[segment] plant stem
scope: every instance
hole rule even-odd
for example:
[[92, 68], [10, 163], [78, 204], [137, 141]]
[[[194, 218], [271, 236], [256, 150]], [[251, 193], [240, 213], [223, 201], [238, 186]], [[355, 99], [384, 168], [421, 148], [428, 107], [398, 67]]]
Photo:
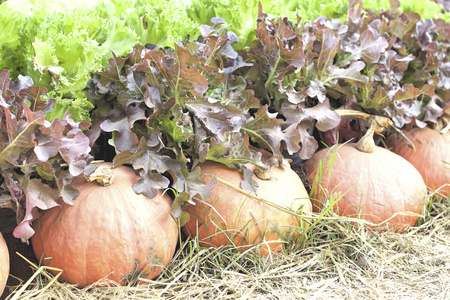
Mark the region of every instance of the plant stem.
[[357, 142], [356, 147], [359, 151], [368, 153], [372, 153], [375, 149], [374, 134], [380, 127], [374, 119], [370, 118], [369, 117], [370, 122], [369, 123], [369, 127], [368, 129], [362, 138]]
[[95, 171], [88, 176], [86, 176], [86, 180], [90, 182], [91, 181], [95, 181], [101, 186], [107, 186], [111, 185], [114, 179], [114, 172], [110, 166], [105, 166], [103, 165], [96, 168]]
[[400, 129], [396, 128], [392, 120], [386, 117], [368, 114], [363, 112], [352, 110], [336, 110], [336, 114], [337, 113], [342, 116], [351, 116], [359, 118], [364, 120], [369, 123], [369, 128], [364, 136], [358, 141], [357, 146], [358, 150], [365, 152], [370, 153], [374, 151], [375, 145], [373, 138], [374, 133], [381, 135], [384, 129], [392, 128], [400, 135], [402, 140], [406, 142], [410, 147], [414, 148], [414, 144], [402, 133]]

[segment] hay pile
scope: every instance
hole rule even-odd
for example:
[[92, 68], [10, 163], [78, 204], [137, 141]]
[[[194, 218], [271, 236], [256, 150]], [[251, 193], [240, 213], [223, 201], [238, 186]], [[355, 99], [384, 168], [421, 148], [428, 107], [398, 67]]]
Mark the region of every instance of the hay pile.
[[347, 226], [342, 220], [330, 221], [315, 227], [310, 233], [309, 244], [304, 248], [292, 249], [285, 254], [272, 257], [258, 257], [251, 252], [239, 253], [224, 248], [211, 250], [198, 247], [195, 241], [185, 241], [164, 273], [156, 280], [133, 286], [104, 288], [92, 287], [78, 289], [68, 284], [52, 281], [52, 277], [43, 267], [35, 272], [35, 278], [27, 282], [23, 282], [7, 299], [209, 299], [424, 299], [450, 299], [450, 198], [431, 204], [428, 212], [419, 225], [406, 233], [400, 234], [391, 232], [379, 233], [368, 232], [361, 227]]

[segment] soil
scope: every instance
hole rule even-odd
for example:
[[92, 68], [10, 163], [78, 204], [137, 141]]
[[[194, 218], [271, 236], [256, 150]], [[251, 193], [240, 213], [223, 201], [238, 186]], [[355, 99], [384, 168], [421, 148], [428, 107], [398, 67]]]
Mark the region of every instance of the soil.
[[311, 190], [311, 184], [308, 179], [308, 177], [304, 169], [302, 164], [294, 164], [296, 165], [291, 165], [292, 170], [299, 176], [303, 183], [308, 193], [309, 194]]
[[10, 273], [4, 293], [0, 296], [0, 300], [4, 299], [11, 293], [15, 286], [19, 285], [22, 281], [26, 281], [32, 276], [34, 272], [29, 263], [16, 254], [19, 253], [34, 263], [37, 263], [30, 243], [29, 245], [14, 237], [12, 233], [16, 225], [15, 214], [13, 210], [6, 208], [0, 208], [0, 230], [7, 244], [10, 258]]

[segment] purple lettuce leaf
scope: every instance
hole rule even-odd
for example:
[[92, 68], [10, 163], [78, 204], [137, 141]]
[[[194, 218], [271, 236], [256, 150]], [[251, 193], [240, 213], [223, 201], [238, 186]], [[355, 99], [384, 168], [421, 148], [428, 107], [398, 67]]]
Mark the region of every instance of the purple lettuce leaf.
[[[261, 161], [261, 155], [251, 147], [246, 131], [255, 126], [260, 117], [256, 109], [260, 108], [260, 101], [252, 89], [248, 89], [245, 74], [252, 67], [230, 45], [238, 41], [235, 35], [220, 27], [223, 20], [217, 19], [212, 26], [202, 26], [202, 37], [194, 41], [177, 42], [172, 49], [156, 50], [137, 46], [132, 53], [121, 59], [115, 56], [110, 61], [110, 66], [98, 74], [93, 75], [85, 90], [97, 108], [93, 113], [93, 125], [88, 134], [92, 145], [101, 134], [109, 134], [109, 143], [115, 147], [114, 165], [129, 164], [140, 174], [141, 180], [134, 185], [134, 191], [153, 197], [159, 189], [173, 188], [179, 193], [172, 208], [173, 216], [180, 217], [180, 209], [192, 202], [192, 198], [208, 199], [216, 180], [207, 185], [199, 179], [200, 169], [196, 168], [197, 164], [206, 160], [214, 160], [233, 168], [246, 169], [245, 164], [252, 163], [261, 168], [268, 168]], [[298, 150], [298, 143], [290, 141], [298, 135], [289, 128], [285, 133], [277, 120], [274, 124], [259, 124], [258, 131], [267, 130], [265, 139], [275, 139], [268, 136], [280, 133], [289, 144], [288, 148]], [[303, 53], [293, 49], [280, 49], [282, 58], [274, 77], [291, 65], [301, 66]], [[284, 28], [282, 34], [292, 40], [297, 35], [291, 30]], [[248, 173], [242, 186], [255, 186]], [[261, 145], [270, 149], [270, 142], [265, 142]], [[278, 145], [274, 149], [280, 157], [281, 153]], [[253, 127], [243, 128], [250, 122]], [[298, 49], [302, 41], [297, 40]]]
[[[267, 104], [267, 111], [276, 112], [276, 118], [266, 118], [263, 123], [272, 124], [281, 128], [267, 135], [273, 139], [267, 148], [273, 153], [279, 155], [286, 150], [289, 155], [297, 151], [302, 147], [301, 155], [305, 160], [313, 155], [319, 144], [311, 134], [312, 127], [324, 132], [335, 127], [340, 123], [340, 116], [333, 112], [327, 98], [337, 99], [340, 97], [353, 95], [353, 86], [370, 81], [362, 72], [366, 65], [363, 61], [355, 61], [346, 68], [342, 68], [335, 64], [337, 54], [341, 45], [341, 36], [347, 28], [335, 23], [328, 23], [318, 19], [317, 23], [300, 26], [280, 18], [276, 23], [266, 19], [262, 13], [257, 35], [258, 41], [251, 44], [251, 48], [246, 56], [246, 61], [254, 64], [247, 75], [247, 80], [251, 83], [250, 87], [254, 90], [257, 97], [264, 100], [261, 104]], [[281, 51], [274, 50], [284, 49], [298, 58], [294, 63], [287, 64], [287, 59], [279, 59]], [[273, 80], [271, 74], [278, 71], [277, 80]], [[287, 139], [281, 132], [288, 130]], [[253, 141], [260, 135], [253, 136], [248, 132]], [[280, 125], [273, 124], [277, 119]], [[284, 35], [284, 39], [275, 39]], [[280, 61], [284, 64], [280, 70]], [[327, 28], [325, 24], [334, 28]]]
[[105, 85], [105, 84], [113, 82], [117, 84], [123, 84], [124, 79], [122, 73], [121, 75], [121, 71], [125, 64], [126, 60], [127, 59], [116, 55], [117, 54], [113, 51], [112, 50], [113, 57], [114, 58], [109, 61], [110, 66], [103, 71], [101, 75], [100, 82], [101, 84]]
[[216, 161], [226, 165], [227, 166], [232, 169], [237, 169], [246, 164], [251, 162], [257, 166], [266, 169], [269, 167], [261, 162], [261, 154], [253, 152], [250, 147], [249, 138], [246, 134], [244, 136], [240, 133], [228, 133], [224, 142], [217, 142], [213, 139], [210, 144], [209, 150], [207, 156], [207, 160]]
[[0, 137], [0, 169], [4, 186], [17, 206], [16, 217], [18, 225], [14, 232], [14, 236], [23, 240], [30, 238], [34, 233], [30, 225], [34, 219], [39, 216], [39, 210], [46, 210], [58, 205], [57, 201], [61, 199], [65, 202], [72, 204], [78, 193], [71, 185], [72, 179], [82, 173], [92, 159], [90, 152], [89, 139], [82, 131], [89, 125], [84, 122], [77, 123], [67, 114], [63, 120], [55, 119], [50, 123], [45, 119], [45, 112], [50, 111], [55, 103], [54, 98], [44, 102], [40, 97], [45, 94], [47, 90], [34, 85], [30, 77], [21, 76], [15, 81], [9, 80], [9, 71], [3, 71], [0, 75], [1, 92], [0, 97]]
[[331, 68], [334, 64], [334, 59], [339, 49], [340, 44], [340, 40], [338, 36], [337, 36], [335, 32], [328, 28], [326, 28], [317, 31], [318, 37], [317, 35], [318, 41], [321, 45], [321, 47], [315, 68], [317, 69], [317, 76], [319, 80], [323, 81], [328, 75]]
[[117, 107], [118, 113], [117, 117], [107, 119], [102, 122], [100, 126], [101, 129], [106, 132], [114, 132], [113, 136], [112, 141], [117, 152], [124, 151], [136, 147], [138, 142], [138, 137], [131, 129], [136, 121], [141, 120], [145, 120], [146, 118], [144, 110], [138, 106], [129, 105], [122, 113], [121, 108]]
[[[444, 108], [450, 100], [450, 97], [440, 97], [448, 92], [450, 85], [444, 86], [449, 74], [445, 74], [445, 65], [448, 60], [449, 51], [448, 46], [450, 39], [450, 25], [442, 20], [422, 19], [414, 13], [407, 14], [384, 14], [384, 21], [391, 27], [380, 27], [381, 34], [391, 34], [391, 49], [380, 60], [385, 62], [375, 74], [378, 78], [374, 77], [384, 89], [389, 96], [391, 103], [380, 107], [392, 118], [397, 126], [401, 127], [414, 122], [420, 126], [435, 124], [443, 113]], [[375, 15], [369, 18], [377, 18]]]
[[[253, 41], [247, 54], [247, 61], [254, 62], [254, 66], [256, 75], [256, 80], [261, 80], [261, 87], [269, 88], [272, 85], [278, 86], [288, 74], [294, 73], [295, 69], [303, 67], [307, 61], [303, 49], [303, 42], [293, 29], [293, 25], [289, 23], [285, 23], [281, 18], [275, 23], [265, 19], [267, 15], [259, 11], [258, 21], [259, 25], [255, 31], [257, 39]], [[270, 29], [266, 27], [266, 20]], [[261, 72], [265, 76], [258, 76]], [[273, 34], [273, 29], [278, 34]]]
[[189, 110], [190, 114], [196, 119], [201, 127], [208, 132], [208, 135], [215, 138], [219, 141], [225, 141], [225, 134], [229, 132], [238, 132], [245, 123], [246, 121], [245, 117], [240, 109], [232, 105], [223, 105], [217, 100], [210, 98], [205, 98], [203, 99], [198, 99], [191, 101], [185, 103], [185, 107]]
[[38, 209], [43, 210], [47, 210], [60, 205], [56, 201], [60, 196], [59, 191], [43, 183], [38, 179], [31, 179], [29, 180], [23, 180], [22, 183], [26, 197], [26, 207], [24, 217], [18, 226], [14, 229], [13, 234], [16, 238], [28, 239], [32, 237], [34, 231], [31, 226], [32, 221], [40, 216]]
[[289, 150], [291, 154], [299, 150], [300, 137], [298, 133], [290, 131], [284, 132], [279, 121], [276, 117], [278, 113], [269, 113], [267, 105], [260, 107], [254, 115], [243, 128], [244, 132], [249, 136], [254, 143], [258, 144], [261, 148], [268, 149], [276, 156], [282, 157], [281, 150], [285, 148]]
[[11, 165], [14, 166], [20, 164], [20, 159], [36, 146], [36, 132], [40, 127], [44, 127], [45, 121], [45, 117], [44, 113], [40, 111], [36, 112], [32, 112], [28, 106], [24, 103], [22, 107], [24, 115], [24, 119], [17, 119], [7, 108], [2, 107], [1, 115], [3, 115], [4, 125], [2, 124], [4, 134], [7, 139], [0, 141], [0, 167], [7, 168]]
[[147, 52], [144, 57], [144, 64], [148, 66], [152, 74], [146, 78], [149, 85], [153, 86], [156, 80], [161, 86], [161, 81], [165, 83], [169, 90], [169, 95], [175, 97], [177, 104], [183, 104], [184, 97], [188, 97], [188, 93], [194, 96], [199, 96], [206, 92], [208, 85], [208, 81], [200, 72], [197, 68], [193, 68], [187, 63], [191, 55], [189, 51], [181, 45], [176, 43], [175, 46], [175, 51], [169, 54], [165, 54], [159, 50]]
[[189, 200], [188, 198], [189, 203], [194, 204], [193, 199], [206, 201], [212, 197], [212, 189], [216, 186], [217, 182], [217, 178], [212, 178], [210, 182], [206, 185], [200, 178], [201, 167], [196, 166], [191, 172], [187, 172], [182, 170], [183, 176], [185, 180], [184, 186], [182, 187], [181, 191], [186, 192], [189, 196]]
[[139, 181], [134, 184], [133, 189], [136, 193], [144, 195], [151, 199], [155, 198], [159, 190], [167, 188], [170, 184], [170, 180], [164, 173], [169, 171], [176, 176], [179, 176], [183, 164], [170, 156], [154, 150], [147, 145], [145, 137], [142, 137], [139, 143], [135, 149], [128, 149], [120, 152], [115, 156], [113, 161], [115, 167], [125, 164], [131, 164], [134, 169], [138, 171], [141, 178]]
[[328, 97], [325, 101], [309, 108], [303, 108], [298, 105], [286, 104], [283, 108], [284, 115], [286, 118], [286, 124], [294, 124], [300, 135], [301, 150], [299, 154], [301, 158], [306, 160], [312, 156], [318, 148], [319, 146], [315, 138], [310, 133], [310, 129], [315, 127], [322, 132], [326, 132], [333, 129], [339, 125], [341, 118], [335, 111], [331, 109]]
[[[356, 97], [361, 109], [373, 113], [389, 116], [399, 128], [411, 123], [421, 126], [436, 124], [449, 100], [448, 93], [450, 85], [446, 84], [450, 73], [445, 71], [449, 53], [448, 47], [449, 41], [450, 25], [442, 20], [425, 19], [421, 20], [419, 15], [415, 13], [399, 13], [399, 2], [393, 1], [389, 11], [378, 14], [369, 11], [356, 22], [348, 22], [349, 30], [345, 33], [341, 49], [337, 56], [339, 66], [347, 64], [358, 59], [364, 61], [367, 65], [361, 72], [368, 77], [369, 81], [356, 83], [351, 89]], [[367, 47], [368, 52], [363, 57], [358, 51]], [[349, 19], [355, 18], [356, 14], [352, 15], [352, 10], [349, 6]]]

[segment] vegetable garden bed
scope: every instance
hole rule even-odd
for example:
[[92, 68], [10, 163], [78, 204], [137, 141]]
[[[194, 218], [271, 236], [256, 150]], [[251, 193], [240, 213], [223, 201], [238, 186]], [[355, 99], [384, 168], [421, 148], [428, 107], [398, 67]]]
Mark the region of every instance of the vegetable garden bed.
[[445, 1], [432, 1], [424, 5], [418, 1], [341, 0], [335, 1], [229, 1], [186, 1], [93, 1], [88, 4], [69, 1], [49, 8], [49, 3], [9, 0], [0, 6], [0, 113], [0, 293], [9, 275], [4, 297], [11, 299], [223, 298], [300, 299], [359, 298], [363, 299], [402, 298], [447, 299], [450, 295], [450, 197], [450, 13]]

